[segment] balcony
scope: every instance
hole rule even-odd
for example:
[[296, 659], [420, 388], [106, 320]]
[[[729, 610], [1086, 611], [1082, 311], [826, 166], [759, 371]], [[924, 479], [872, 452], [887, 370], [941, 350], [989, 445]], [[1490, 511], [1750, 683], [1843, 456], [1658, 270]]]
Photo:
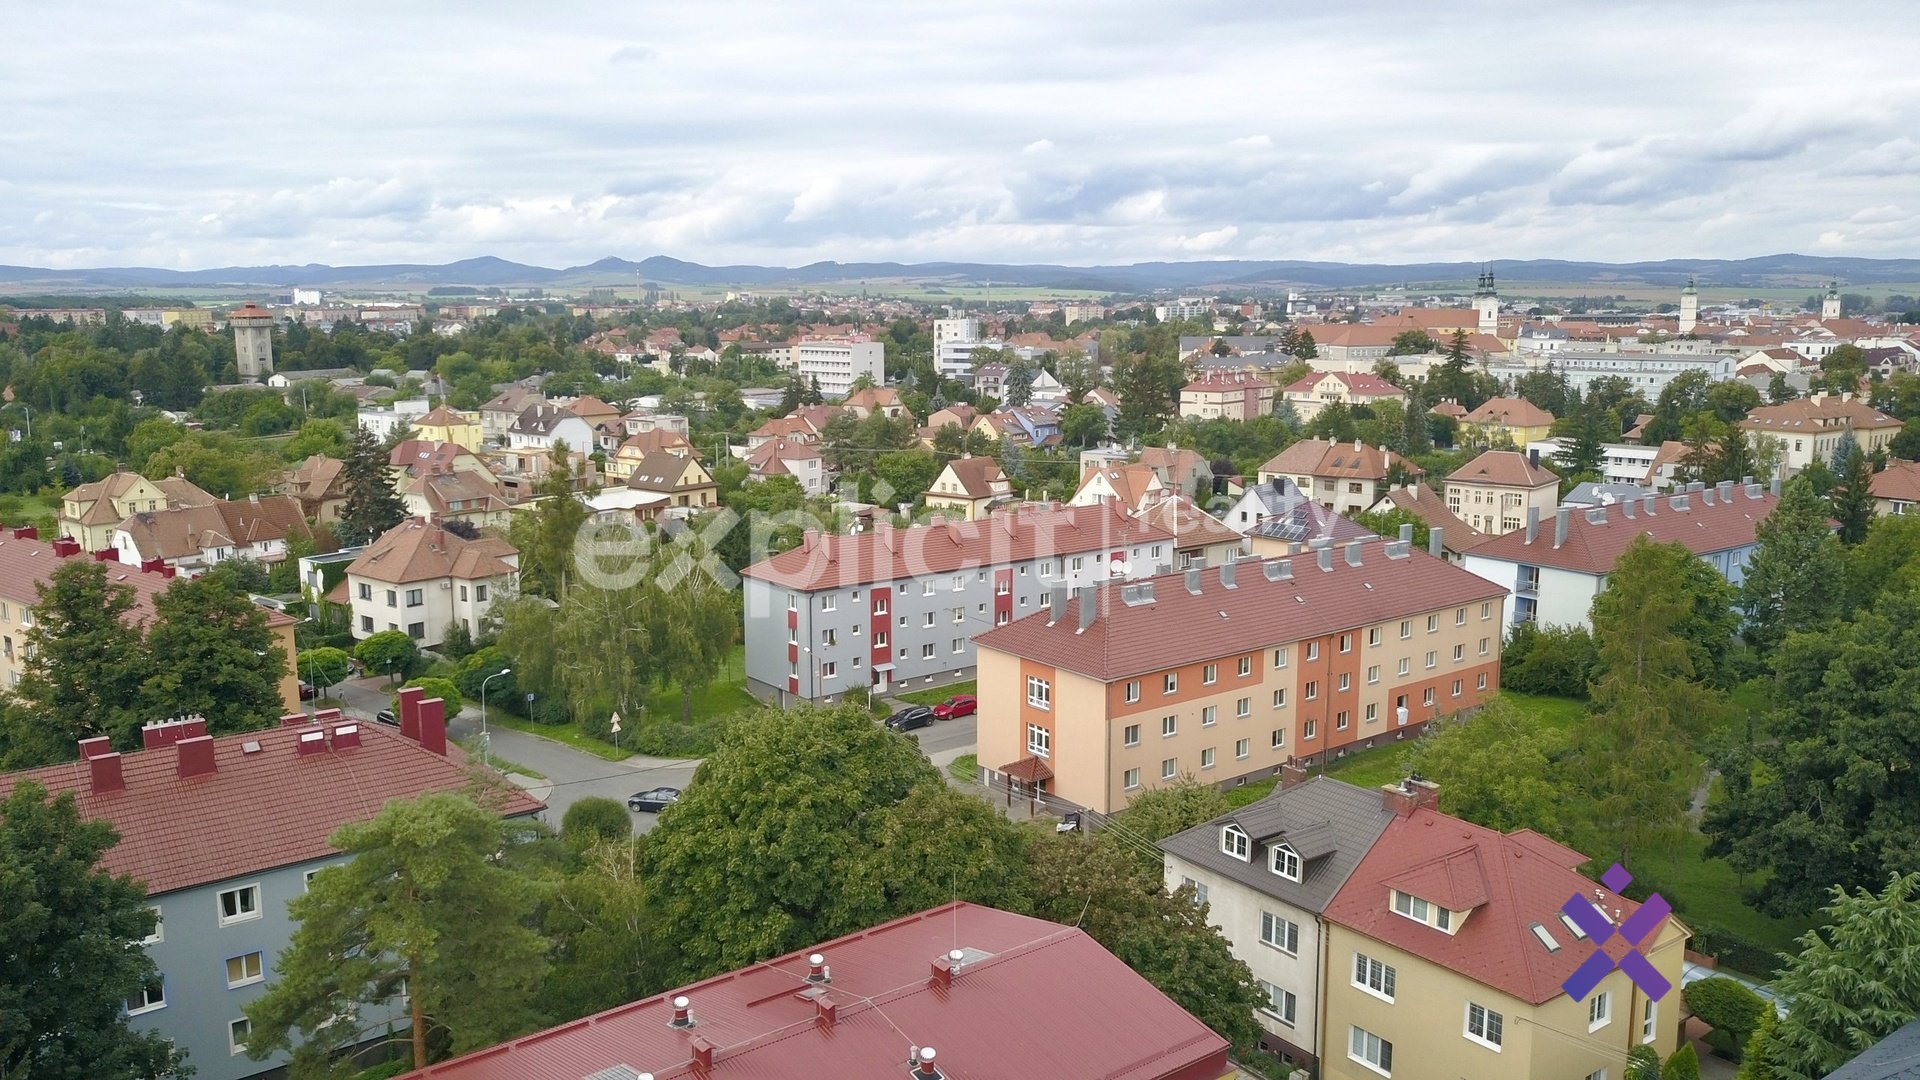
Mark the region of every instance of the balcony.
[[1522, 567], [1517, 577], [1515, 591], [1520, 594], [1532, 595], [1537, 593], [1539, 589], [1539, 569], [1535, 567]]

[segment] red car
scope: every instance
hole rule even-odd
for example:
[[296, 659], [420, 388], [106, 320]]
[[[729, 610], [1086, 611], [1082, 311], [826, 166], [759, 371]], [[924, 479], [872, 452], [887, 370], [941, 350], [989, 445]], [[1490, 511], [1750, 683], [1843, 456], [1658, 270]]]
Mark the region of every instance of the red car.
[[974, 695], [956, 695], [933, 708], [934, 717], [939, 720], [949, 720], [964, 716], [976, 714], [977, 708], [977, 701]]

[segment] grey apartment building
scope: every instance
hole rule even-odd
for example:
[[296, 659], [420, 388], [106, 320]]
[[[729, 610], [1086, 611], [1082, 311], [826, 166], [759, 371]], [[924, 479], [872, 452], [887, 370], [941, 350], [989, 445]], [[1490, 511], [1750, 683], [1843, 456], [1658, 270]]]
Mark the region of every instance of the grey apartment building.
[[[255, 1062], [244, 1054], [249, 1028], [243, 1009], [276, 980], [275, 963], [297, 928], [286, 907], [317, 872], [344, 859], [326, 840], [339, 825], [371, 818], [389, 799], [464, 788], [471, 782], [461, 750], [447, 747], [443, 706], [415, 689], [402, 699], [403, 730], [343, 721], [337, 710], [288, 717], [275, 729], [212, 738], [198, 718], [147, 725], [138, 752], [116, 753], [105, 737], [83, 740], [78, 761], [0, 776], [0, 800], [22, 779], [37, 782], [54, 795], [72, 791], [82, 816], [110, 822], [122, 839], [102, 857], [103, 869], [144, 882], [159, 923], [144, 944], [157, 969], [157, 979], [123, 1004], [132, 1026], [154, 1030], [187, 1052], [196, 1080], [235, 1080], [278, 1069], [286, 1055]], [[388, 1020], [405, 1023], [406, 1001], [398, 996], [379, 1011], [363, 1010], [356, 1018], [362, 1030], [383, 1030]], [[510, 817], [539, 813], [543, 805], [513, 788], [501, 812]]]
[[1047, 608], [1056, 588], [1072, 588], [1116, 578], [1142, 578], [1170, 570], [1175, 560], [1175, 533], [1106, 503], [1075, 507], [1029, 505], [972, 521], [944, 521], [902, 529], [883, 524], [869, 532], [837, 537], [809, 531], [802, 545], [744, 569], [745, 661], [750, 688], [758, 693], [832, 702], [847, 693], [884, 692], [971, 677], [975, 664], [973, 635]]

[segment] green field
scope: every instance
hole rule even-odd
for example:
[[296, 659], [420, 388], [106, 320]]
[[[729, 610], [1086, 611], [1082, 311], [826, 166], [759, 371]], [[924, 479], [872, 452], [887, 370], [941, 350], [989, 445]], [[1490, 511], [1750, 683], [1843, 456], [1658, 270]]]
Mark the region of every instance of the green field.
[[33, 523], [48, 527], [53, 524], [59, 512], [61, 501], [58, 496], [35, 495], [0, 495], [0, 525], [12, 527]]

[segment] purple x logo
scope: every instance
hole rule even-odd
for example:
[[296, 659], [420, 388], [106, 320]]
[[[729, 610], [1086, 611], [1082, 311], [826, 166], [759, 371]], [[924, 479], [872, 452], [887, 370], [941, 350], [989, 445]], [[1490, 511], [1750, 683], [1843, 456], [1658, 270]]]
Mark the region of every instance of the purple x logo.
[[[1563, 982], [1563, 989], [1576, 1000], [1585, 999], [1606, 975], [1617, 968], [1625, 972], [1633, 983], [1654, 1000], [1660, 1000], [1672, 987], [1637, 948], [1671, 912], [1669, 904], [1656, 892], [1617, 928], [1623, 939], [1633, 947], [1616, 963], [1599, 947], [1614, 934], [1615, 928], [1583, 895], [1575, 894], [1562, 907], [1563, 913], [1591, 939], [1597, 950]], [[1602, 876], [1602, 882], [1617, 893], [1633, 880], [1631, 874], [1616, 862]]]

